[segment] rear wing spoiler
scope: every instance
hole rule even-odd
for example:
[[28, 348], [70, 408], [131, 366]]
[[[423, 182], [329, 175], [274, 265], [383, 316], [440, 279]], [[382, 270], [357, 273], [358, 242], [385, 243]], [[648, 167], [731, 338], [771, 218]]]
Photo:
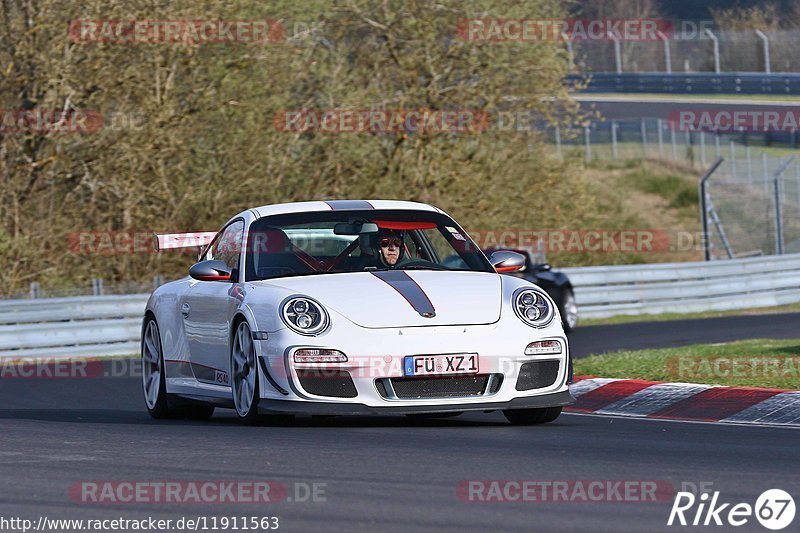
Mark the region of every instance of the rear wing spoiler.
[[189, 248], [195, 247], [202, 248], [208, 245], [213, 239], [218, 232], [194, 232], [192, 233], [156, 234], [154, 234], [154, 244], [156, 251], [160, 251], [172, 249]]

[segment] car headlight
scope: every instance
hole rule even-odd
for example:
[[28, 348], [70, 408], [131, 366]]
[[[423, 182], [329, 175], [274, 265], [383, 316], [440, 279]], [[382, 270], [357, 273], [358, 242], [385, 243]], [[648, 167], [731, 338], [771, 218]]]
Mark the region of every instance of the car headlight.
[[303, 335], [317, 335], [326, 329], [329, 323], [329, 317], [323, 306], [314, 300], [310, 298], [302, 296], [288, 298], [282, 305], [281, 315], [284, 322], [289, 328]]
[[538, 291], [531, 289], [521, 289], [516, 292], [513, 298], [514, 308], [516, 314], [522, 321], [531, 326], [537, 328], [546, 326], [552, 321], [555, 314], [555, 307], [551, 299]]

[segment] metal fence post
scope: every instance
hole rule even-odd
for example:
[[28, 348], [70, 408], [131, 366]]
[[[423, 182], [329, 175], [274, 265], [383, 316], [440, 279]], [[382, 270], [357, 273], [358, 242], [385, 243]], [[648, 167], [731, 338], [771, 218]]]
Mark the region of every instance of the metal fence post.
[[731, 172], [732, 176], [736, 176], [737, 174], [736, 161], [736, 155], [735, 144], [732, 140], [730, 143], [731, 159]]
[[93, 278], [92, 281], [93, 291], [93, 295], [95, 296], [99, 296], [103, 294], [103, 282], [102, 278]]
[[756, 29], [755, 32], [760, 39], [762, 40], [763, 44], [764, 57], [765, 65], [765, 73], [771, 73], [771, 67], [770, 54], [769, 41], [766, 35], [760, 30]]
[[713, 49], [715, 69], [715, 73], [720, 73], [721, 71], [720, 61], [719, 46], [719, 41], [717, 37], [712, 33], [710, 29], [705, 29], [706, 34], [713, 42]]
[[153, 288], [155, 289], [159, 287], [164, 284], [164, 276], [160, 274], [153, 277]]
[[584, 127], [585, 141], [585, 158], [586, 162], [590, 162], [592, 157], [591, 146], [590, 133], [590, 129], [589, 125]]
[[646, 123], [643, 117], [640, 122], [640, 129], [642, 141], [643, 155], [644, 158], [647, 158], [648, 152], [648, 145], [647, 136]]
[[570, 38], [566, 33], [562, 32], [562, 37], [566, 43], [568, 53], [569, 67], [570, 72], [574, 70], [574, 53], [573, 44]]
[[795, 171], [796, 192], [797, 194], [797, 209], [800, 210], [800, 165], [796, 164], [794, 165]]
[[40, 286], [39, 282], [31, 282], [30, 285], [30, 298], [35, 299], [40, 297]]
[[746, 145], [746, 150], [747, 172], [747, 177], [749, 181], [752, 181], [752, 168], [751, 149], [749, 145]]
[[795, 158], [795, 156], [789, 156], [786, 160], [781, 163], [776, 171], [773, 175], [773, 186], [775, 217], [775, 227], [776, 253], [781, 256], [784, 250], [783, 227], [780, 193], [780, 184], [781, 176]]
[[619, 38], [611, 32], [608, 32], [608, 37], [614, 42], [614, 46], [616, 69], [617, 74], [621, 74], [622, 72], [621, 47]]
[[701, 158], [701, 164], [704, 166], [708, 165], [707, 164], [706, 155], [706, 151], [705, 138], [704, 131], [701, 130], [700, 133]]
[[611, 123], [611, 128], [612, 150], [612, 159], [616, 160], [618, 157], [617, 134], [617, 124], [614, 120]]
[[659, 155], [662, 159], [664, 157], [663, 142], [663, 119], [657, 119], [658, 137]]
[[695, 160], [692, 142], [691, 131], [687, 129], [685, 133], [685, 141], [686, 149], [685, 151], [687, 159], [690, 164], [694, 165]]
[[702, 234], [704, 253], [704, 257], [706, 261], [710, 261], [710, 243], [708, 227], [707, 210], [707, 196], [706, 185], [707, 181], [711, 176], [723, 162], [723, 158], [719, 157], [715, 162], [703, 175], [699, 181], [699, 190], [701, 217]]
[[784, 246], [783, 237], [782, 214], [780, 196], [780, 180], [779, 175], [776, 175], [773, 181], [774, 207], [775, 213], [776, 250], [777, 255], [782, 255]]
[[657, 37], [663, 41], [664, 45], [665, 65], [667, 74], [672, 74], [671, 57], [671, 53], [669, 44], [669, 40], [663, 32], [657, 31], [656, 33]]
[[715, 142], [716, 154], [717, 158], [721, 157], [721, 150], [720, 135], [717, 133], [715, 133]]
[[677, 153], [676, 140], [675, 131], [673, 127], [671, 127], [670, 130], [670, 139], [672, 151], [672, 159], [675, 160], [677, 159]]

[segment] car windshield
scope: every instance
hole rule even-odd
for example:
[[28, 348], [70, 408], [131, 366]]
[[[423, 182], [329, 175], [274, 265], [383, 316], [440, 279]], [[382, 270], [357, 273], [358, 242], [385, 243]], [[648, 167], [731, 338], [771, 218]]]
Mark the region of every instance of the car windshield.
[[402, 210], [371, 210], [367, 211], [339, 211], [298, 213], [265, 217], [252, 223], [247, 239], [246, 258], [246, 280], [258, 280], [291, 276], [385, 270], [440, 270], [494, 272], [489, 262], [472, 240], [451, 218], [437, 212]]

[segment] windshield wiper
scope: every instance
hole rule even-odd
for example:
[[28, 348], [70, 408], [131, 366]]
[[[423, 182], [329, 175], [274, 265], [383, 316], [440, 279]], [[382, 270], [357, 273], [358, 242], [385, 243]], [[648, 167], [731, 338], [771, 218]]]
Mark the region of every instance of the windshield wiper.
[[450, 270], [446, 267], [440, 266], [439, 265], [435, 266], [426, 266], [414, 265], [405, 267], [401, 265], [401, 266], [396, 269], [401, 270], [433, 270], [437, 271], [442, 270]]

